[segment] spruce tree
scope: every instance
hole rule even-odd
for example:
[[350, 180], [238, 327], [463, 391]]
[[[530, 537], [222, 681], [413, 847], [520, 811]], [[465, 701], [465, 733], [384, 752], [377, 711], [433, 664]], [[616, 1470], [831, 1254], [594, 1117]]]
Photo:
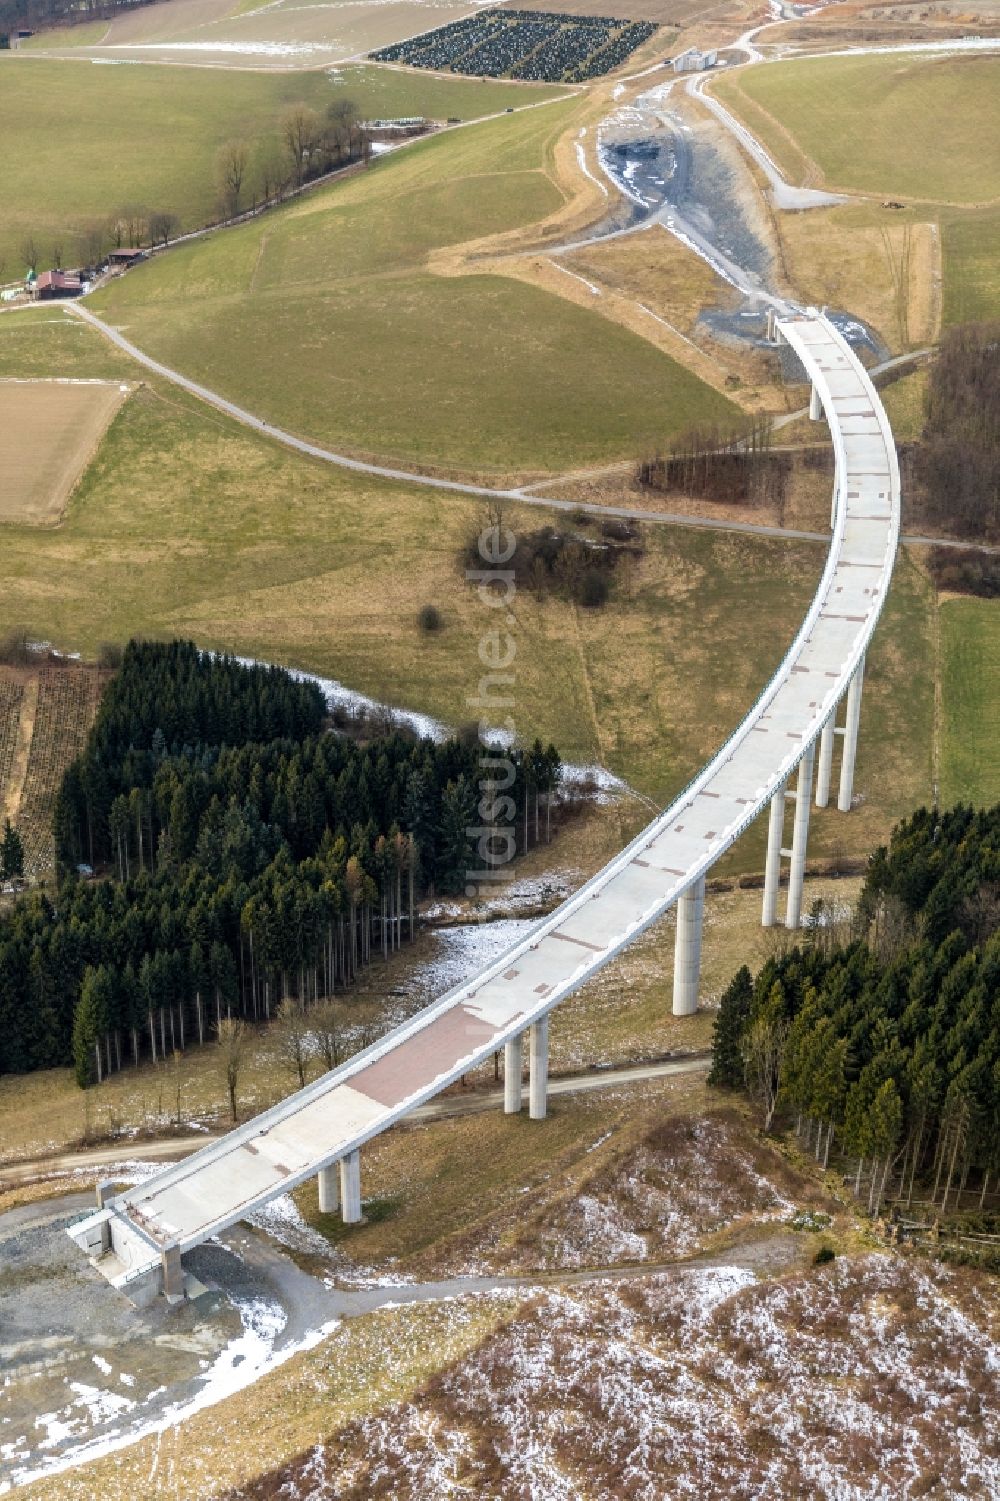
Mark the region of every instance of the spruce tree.
[[8, 818], [5, 822], [2, 840], [0, 840], [0, 876], [6, 880], [24, 877], [24, 850], [22, 840]]
[[742, 1046], [743, 1034], [752, 999], [753, 983], [749, 968], [744, 964], [737, 972], [721, 999], [713, 1036], [713, 1063], [709, 1078], [709, 1084], [727, 1088], [742, 1088], [745, 1082]]

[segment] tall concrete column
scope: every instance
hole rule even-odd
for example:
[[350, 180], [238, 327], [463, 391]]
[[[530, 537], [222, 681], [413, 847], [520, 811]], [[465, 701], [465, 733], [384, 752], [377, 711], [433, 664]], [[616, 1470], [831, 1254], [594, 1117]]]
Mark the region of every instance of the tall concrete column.
[[705, 893], [705, 876], [701, 877], [681, 895], [677, 903], [674, 974], [672, 1011], [675, 1016], [691, 1015], [697, 1011]]
[[180, 1302], [184, 1296], [184, 1277], [179, 1244], [174, 1242], [162, 1248], [161, 1257], [163, 1292], [169, 1303]]
[[780, 882], [781, 854], [784, 832], [785, 794], [785, 783], [773, 793], [770, 804], [762, 919], [762, 926], [769, 927], [775, 925], [777, 918], [777, 907]]
[[821, 420], [823, 416], [823, 409], [818, 389], [815, 384], [812, 384], [810, 392], [809, 419], [813, 421]]
[[796, 787], [795, 813], [793, 830], [785, 924], [789, 928], [797, 928], [800, 921], [815, 753], [814, 741], [806, 750], [800, 762]]
[[504, 1110], [507, 1115], [520, 1113], [522, 1106], [522, 1074], [523, 1032], [506, 1042], [504, 1052]]
[[359, 1223], [362, 1219], [360, 1175], [360, 1151], [356, 1150], [347, 1154], [339, 1163], [340, 1175], [340, 1193], [342, 1204], [342, 1217], [345, 1224]]
[[815, 801], [818, 807], [826, 808], [829, 802], [837, 709], [835, 705], [821, 732], [819, 757], [817, 767]]
[[547, 1014], [529, 1027], [529, 1117], [535, 1120], [544, 1119], [547, 1111], [548, 1047], [549, 1018]]
[[339, 1207], [340, 1201], [338, 1164], [334, 1163], [326, 1168], [322, 1168], [318, 1175], [319, 1208], [321, 1213], [328, 1214], [335, 1213]]
[[839, 810], [847, 813], [851, 809], [861, 705], [864, 665], [863, 657], [850, 681], [848, 691], [838, 803]]

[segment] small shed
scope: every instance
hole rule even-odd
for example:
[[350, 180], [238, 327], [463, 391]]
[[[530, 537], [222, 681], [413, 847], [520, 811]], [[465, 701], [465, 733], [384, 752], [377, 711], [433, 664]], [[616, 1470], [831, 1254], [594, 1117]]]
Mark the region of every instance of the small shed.
[[70, 273], [54, 270], [43, 272], [36, 280], [34, 286], [34, 294], [37, 299], [42, 300], [78, 296], [82, 293], [83, 285], [79, 277]]
[[148, 252], [141, 248], [116, 248], [107, 253], [106, 260], [109, 267], [126, 268], [146, 258]]

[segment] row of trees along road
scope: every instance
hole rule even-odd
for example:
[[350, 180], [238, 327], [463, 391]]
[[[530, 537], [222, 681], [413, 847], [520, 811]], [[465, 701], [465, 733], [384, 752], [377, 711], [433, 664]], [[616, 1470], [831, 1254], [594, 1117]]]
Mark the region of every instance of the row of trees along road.
[[[81, 1085], [144, 1056], [155, 1058], [206, 1039], [226, 1016], [263, 1021], [289, 996], [303, 1007], [348, 986], [376, 952], [386, 956], [414, 934], [414, 903], [425, 890], [461, 891], [467, 870], [481, 866], [471, 833], [485, 822], [506, 831], [512, 850], [549, 836], [548, 811], [561, 767], [553, 747], [498, 752], [495, 766], [509, 756], [508, 804], [480, 781], [489, 758], [477, 741], [430, 742], [394, 734], [364, 746], [325, 729], [325, 704], [319, 688], [279, 670], [208, 656], [189, 643], [132, 643], [107, 690], [82, 756], [68, 769], [57, 797], [54, 825], [60, 885], [57, 903], [34, 891], [0, 915], [0, 1073], [74, 1063]], [[106, 878], [79, 879], [82, 861]]]
[[[371, 144], [354, 102], [337, 97], [323, 114], [303, 103], [292, 104], [280, 115], [275, 128], [254, 139], [233, 138], [219, 146], [214, 163], [218, 218], [223, 222], [277, 203], [307, 182], [349, 165], [370, 160]], [[184, 222], [177, 206], [149, 207], [133, 201], [57, 235], [49, 242], [29, 230], [18, 247], [25, 268], [38, 268], [48, 263], [58, 268], [74, 263], [95, 267], [111, 249], [167, 245], [179, 232], [197, 227]]]
[[1000, 1173], [1000, 805], [980, 812], [960, 805], [945, 813], [921, 809], [894, 831], [889, 846], [875, 852], [853, 921], [844, 933], [821, 921], [811, 931], [804, 947], [767, 961], [755, 978], [743, 966], [723, 995], [716, 1024], [712, 1083], [748, 1091], [758, 1100], [766, 1129], [780, 1111], [789, 1112], [799, 1136], [825, 1165], [835, 1141], [871, 1211], [878, 1212], [887, 1196], [910, 1203], [917, 1192], [945, 1212], [971, 1184], [984, 1204]]

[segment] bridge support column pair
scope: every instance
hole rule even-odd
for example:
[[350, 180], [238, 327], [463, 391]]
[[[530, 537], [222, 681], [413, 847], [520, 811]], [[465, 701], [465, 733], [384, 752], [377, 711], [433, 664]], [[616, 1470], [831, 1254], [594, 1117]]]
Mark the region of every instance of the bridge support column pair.
[[821, 733], [815, 798], [818, 807], [828, 807], [831, 788], [835, 739], [842, 736], [843, 742], [837, 803], [840, 811], [847, 812], [851, 809], [863, 686], [864, 662], [863, 658], [851, 678], [846, 698], [845, 725], [837, 727], [837, 706], [831, 713]]
[[[786, 927], [797, 928], [800, 920], [815, 756], [815, 743], [810, 743], [800, 760], [795, 790], [790, 792], [786, 782], [771, 796], [762, 916], [762, 925], [768, 927], [776, 925], [782, 856], [790, 859], [789, 882], [785, 921]], [[792, 848], [783, 848], [785, 804], [789, 798], [795, 801]]]
[[[851, 808], [860, 716], [864, 663], [863, 658], [851, 679], [848, 689], [845, 724], [841, 729], [836, 725], [837, 707], [832, 710], [820, 733], [818, 761], [815, 742], [807, 748], [800, 761], [795, 792], [790, 792], [784, 783], [771, 798], [762, 915], [762, 925], [768, 927], [776, 924], [782, 856], [790, 859], [789, 880], [785, 927], [796, 928], [800, 925], [810, 807], [813, 790], [814, 765], [816, 770], [815, 799], [817, 807], [828, 807], [831, 789], [835, 738], [843, 736], [838, 803], [840, 811], [847, 812]], [[795, 808], [792, 845], [790, 849], [783, 848], [785, 803], [788, 797], [794, 798]]]
[[[549, 1050], [549, 1018], [546, 1014], [527, 1029], [529, 1059], [529, 1118], [543, 1120], [547, 1112], [547, 1093]], [[505, 1044], [504, 1057], [504, 1109], [506, 1114], [518, 1114], [522, 1107], [522, 1076], [525, 1033], [520, 1033]]]
[[358, 1223], [362, 1220], [360, 1181], [360, 1150], [355, 1150], [336, 1163], [320, 1170], [318, 1179], [320, 1213], [335, 1213], [342, 1205], [342, 1216], [345, 1224]]

